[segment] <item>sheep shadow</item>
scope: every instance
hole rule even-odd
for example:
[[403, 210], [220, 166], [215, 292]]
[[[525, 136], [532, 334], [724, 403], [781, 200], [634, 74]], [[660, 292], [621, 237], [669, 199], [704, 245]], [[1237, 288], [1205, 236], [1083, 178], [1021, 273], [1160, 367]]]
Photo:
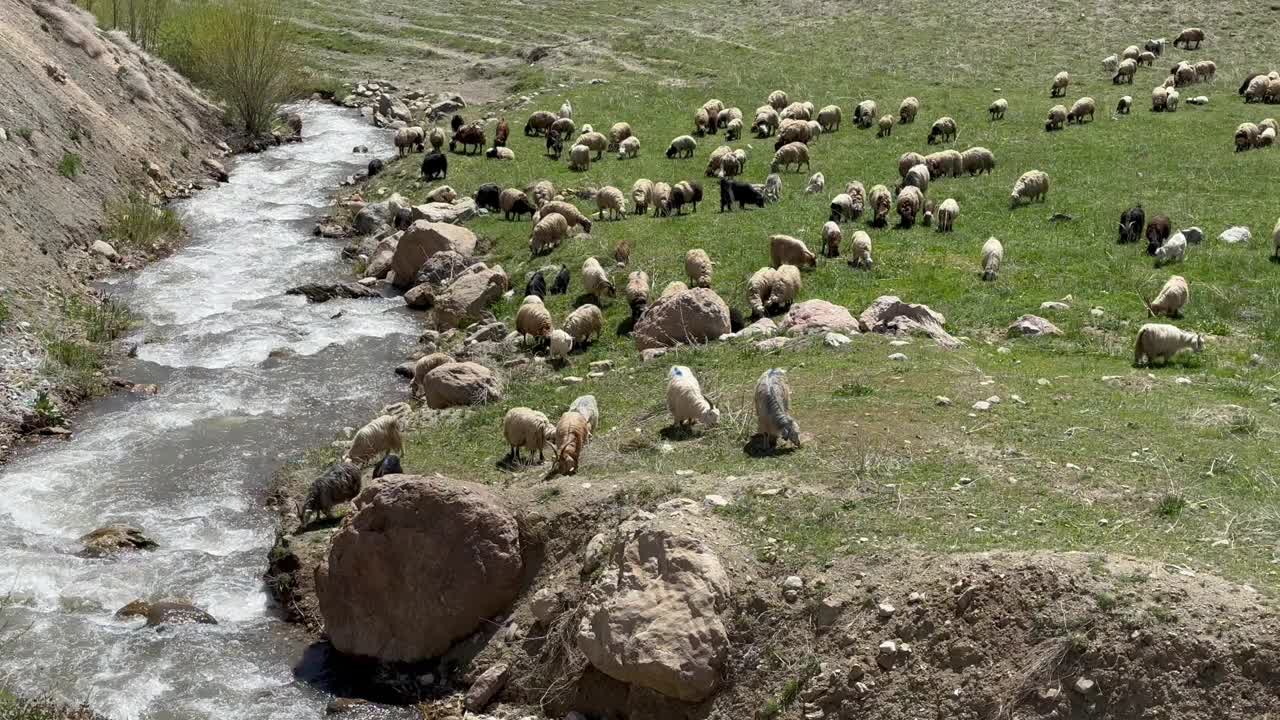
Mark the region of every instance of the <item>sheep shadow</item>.
[[678, 442], [696, 439], [702, 436], [692, 428], [694, 427], [677, 425], [674, 424], [663, 428], [659, 431], [659, 435], [665, 440]]
[[1274, 264], [1280, 264], [1280, 255], [1272, 255], [1269, 259], [1270, 262]]
[[299, 525], [293, 534], [298, 535], [310, 532], [331, 529], [339, 526], [343, 520], [343, 514], [330, 517], [326, 517], [322, 516], [311, 520], [304, 524]]
[[541, 461], [536, 461], [531, 458], [518, 459], [510, 452], [495, 462], [495, 468], [502, 471], [515, 473], [521, 471], [542, 466], [547, 462], [545, 456]]
[[616, 328], [616, 333], [618, 337], [626, 337], [632, 334], [636, 322], [634, 318], [629, 316], [619, 322]]
[[743, 452], [750, 457], [757, 459], [773, 457], [785, 457], [794, 453], [799, 449], [793, 446], [769, 448], [764, 436], [760, 434], [754, 434], [743, 447]]
[[583, 293], [575, 298], [572, 303], [572, 307], [576, 309], [588, 304], [595, 305], [603, 310], [605, 306], [602, 298], [598, 298], [590, 293]]

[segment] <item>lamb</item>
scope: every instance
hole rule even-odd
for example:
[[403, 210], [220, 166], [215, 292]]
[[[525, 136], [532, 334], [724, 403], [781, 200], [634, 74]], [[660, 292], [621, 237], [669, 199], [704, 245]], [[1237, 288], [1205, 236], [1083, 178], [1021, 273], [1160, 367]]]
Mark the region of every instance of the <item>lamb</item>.
[[1149, 51], [1142, 51], [1137, 59], [1139, 66], [1144, 66], [1152, 67], [1156, 58], [1155, 54]]
[[809, 136], [809, 142], [816, 142], [818, 138], [822, 135], [823, 129], [820, 123], [811, 120], [806, 122], [806, 126]]
[[563, 413], [555, 428], [556, 460], [555, 471], [567, 475], [574, 475], [579, 467], [584, 449], [590, 434], [590, 425], [580, 412], [570, 411]]
[[1246, 122], [1240, 124], [1235, 132], [1234, 136], [1236, 152], [1242, 152], [1253, 148], [1257, 143], [1257, 139], [1259, 135], [1259, 127], [1253, 123]]
[[692, 136], [686, 135], [682, 135], [672, 140], [666, 152], [667, 159], [678, 158], [692, 158], [697, 146], [697, 142]]
[[854, 120], [856, 125], [865, 129], [870, 127], [875, 120], [878, 114], [878, 108], [875, 101], [868, 99], [859, 103], [854, 112]]
[[473, 124], [460, 127], [449, 141], [449, 152], [457, 152], [458, 146], [461, 146], [463, 154], [467, 154], [469, 147], [474, 146], [476, 154], [481, 151], [485, 143], [486, 138], [481, 125]]
[[900, 104], [898, 115], [899, 122], [904, 125], [913, 123], [920, 107], [920, 103], [918, 99], [912, 96], [903, 99]]
[[852, 253], [848, 262], [850, 266], [857, 268], [870, 269], [873, 267], [872, 253], [872, 242], [870, 237], [866, 232], [859, 230], [854, 233], [852, 241]]
[[765, 371], [760, 377], [755, 387], [754, 402], [758, 425], [758, 432], [762, 437], [766, 448], [771, 450], [777, 446], [779, 438], [789, 442], [797, 448], [801, 447], [800, 430], [797, 423], [790, 414], [790, 390], [785, 379], [785, 370], [774, 368]]
[[546, 415], [526, 407], [518, 407], [508, 410], [503, 419], [503, 436], [510, 450], [503, 462], [521, 462], [520, 449], [527, 449], [531, 460], [536, 451], [538, 464], [544, 461], [544, 448], [556, 440], [556, 426], [550, 422]]
[[830, 220], [823, 224], [821, 233], [823, 253], [827, 258], [834, 258], [839, 256], [840, 248], [840, 244], [842, 240], [842, 232], [838, 223]]
[[561, 363], [565, 362], [572, 349], [574, 340], [567, 332], [562, 329], [557, 329], [552, 331], [549, 337], [549, 355], [553, 362]]
[[699, 423], [708, 428], [716, 427], [720, 419], [721, 413], [705, 396], [696, 377], [690, 368], [683, 366], [672, 366], [668, 374], [669, 379], [667, 391], [667, 407], [677, 428], [691, 428], [694, 423]]
[[896, 202], [896, 209], [900, 219], [900, 227], [907, 229], [912, 227], [924, 206], [924, 197], [920, 189], [913, 186], [904, 186], [899, 193]]
[[685, 270], [688, 277], [690, 287], [696, 287], [707, 288], [711, 287], [713, 263], [707, 253], [702, 248], [695, 248], [688, 251], [685, 258]]
[[411, 387], [411, 397], [421, 397], [425, 392], [425, 380], [430, 371], [442, 365], [455, 361], [452, 357], [443, 353], [431, 353], [417, 360], [414, 366]]
[[875, 185], [871, 190], [868, 197], [868, 202], [872, 209], [873, 218], [871, 225], [874, 227], [884, 227], [887, 223], [887, 218], [892, 206], [892, 197], [888, 188], [883, 185]]
[[508, 188], [500, 192], [499, 201], [499, 206], [503, 213], [506, 220], [511, 221], [513, 216], [517, 219], [526, 214], [533, 216], [537, 210], [529, 200], [525, 192], [514, 188]]
[[1066, 120], [1069, 125], [1073, 121], [1078, 124], [1083, 124], [1085, 116], [1088, 116], [1089, 120], [1093, 121], [1096, 108], [1096, 103], [1092, 97], [1082, 97], [1075, 102], [1067, 116]]
[[743, 127], [743, 121], [739, 118], [733, 118], [724, 126], [726, 141], [734, 141], [741, 138]]
[[830, 204], [830, 209], [829, 222], [837, 223], [854, 221], [857, 217], [852, 196], [846, 193], [835, 195]]
[[1146, 323], [1140, 329], [1136, 338], [1134, 361], [1134, 366], [1162, 364], [1166, 363], [1180, 351], [1189, 350], [1198, 353], [1203, 351], [1204, 343], [1203, 336], [1195, 333], [1184, 331], [1170, 324]]
[[586, 171], [590, 169], [591, 162], [590, 149], [586, 145], [576, 144], [570, 149], [568, 168], [573, 171]]
[[1196, 74], [1197, 80], [1203, 82], [1212, 82], [1216, 74], [1216, 63], [1209, 60], [1205, 60], [1195, 63], [1193, 66]]
[[629, 263], [632, 251], [630, 241], [624, 238], [616, 243], [614, 249], [614, 258], [619, 267], [624, 267]]
[[1048, 131], [1060, 130], [1068, 119], [1068, 111], [1065, 106], [1060, 104], [1052, 107], [1049, 111], [1047, 119], [1045, 123], [1045, 130]]
[[615, 293], [615, 289], [608, 275], [595, 257], [589, 257], [583, 264], [581, 272], [584, 289], [589, 294], [600, 304], [602, 298], [613, 297]]
[[1011, 193], [1011, 208], [1015, 207], [1023, 201], [1046, 200], [1050, 184], [1048, 174], [1038, 170], [1031, 170], [1021, 175], [1015, 184]]
[[557, 213], [549, 213], [537, 221], [531, 235], [530, 244], [530, 250], [535, 255], [543, 254], [557, 247], [568, 236], [569, 224], [565, 217]]
[[[1188, 50], [1195, 49], [1199, 49], [1201, 44], [1205, 37], [1204, 31], [1201, 28], [1185, 28], [1172, 43], [1175, 48], [1181, 43], [1184, 49]], [[1191, 43], [1195, 43], [1195, 48], [1191, 48]]]
[[535, 111], [529, 118], [524, 129], [525, 136], [531, 136], [542, 135], [550, 128], [557, 118], [554, 114], [546, 111]]
[[569, 119], [573, 117], [573, 110], [570, 101], [566, 100], [561, 106], [558, 113], [560, 118]]
[[896, 120], [895, 116], [891, 115], [884, 115], [879, 118], [878, 123], [878, 128], [877, 137], [880, 138], [890, 136]]
[[781, 169], [788, 169], [792, 164], [796, 165], [796, 172], [800, 172], [801, 166], [811, 170], [807, 146], [803, 143], [792, 142], [777, 150], [771, 163], [770, 171], [775, 174]]
[[618, 155], [618, 159], [637, 158], [640, 148], [640, 141], [638, 137], [632, 135], [621, 141], [619, 145]]
[[971, 177], [984, 173], [990, 174], [995, 166], [995, 159], [993, 153], [985, 147], [972, 147], [961, 153], [961, 172], [967, 172]]
[[570, 226], [576, 226], [589, 233], [592, 227], [592, 221], [575, 206], [562, 200], [551, 200], [542, 204], [534, 220], [538, 220], [550, 214], [558, 214], [564, 217]]
[[727, 145], [722, 145], [713, 150], [709, 156], [707, 165], [704, 174], [708, 177], [713, 177], [717, 175], [721, 172], [723, 160], [733, 154], [733, 148]]
[[748, 202], [763, 209], [765, 202], [765, 196], [762, 190], [750, 184], [732, 181], [727, 178], [720, 178], [720, 212], [731, 211], [734, 202], [738, 203], [741, 210]]
[[1113, 84], [1132, 84], [1137, 70], [1137, 63], [1136, 59], [1125, 59], [1120, 64], [1115, 74], [1112, 79]]
[[1149, 316], [1154, 317], [1162, 315], [1172, 318], [1181, 317], [1181, 309], [1189, 300], [1189, 287], [1185, 278], [1176, 274], [1170, 277], [1163, 286], [1154, 300], [1146, 303]]
[[1170, 236], [1171, 232], [1171, 224], [1169, 218], [1164, 215], [1158, 215], [1151, 218], [1146, 227], [1144, 235], [1148, 243], [1147, 254], [1154, 256], [1158, 248], [1163, 245]]
[[613, 152], [619, 150], [622, 142], [627, 139], [633, 136], [633, 131], [631, 126], [625, 122], [619, 122], [611, 125], [608, 135], [608, 151]]
[[982, 248], [982, 267], [983, 269], [982, 280], [989, 282], [996, 280], [1003, 260], [1003, 247], [1000, 241], [996, 237], [991, 237], [984, 244]]
[[988, 109], [991, 121], [1003, 119], [1008, 107], [1008, 103], [1006, 99], [1000, 98], [991, 103]]
[[450, 186], [444, 185], [433, 189], [426, 197], [426, 201], [430, 203], [453, 203], [458, 197], [458, 193]]
[[1133, 101], [1131, 96], [1126, 95], [1121, 97], [1117, 103], [1116, 112], [1119, 115], [1129, 115], [1131, 110]]
[[624, 295], [631, 310], [631, 317], [632, 321], [638, 321], [647, 306], [650, 289], [649, 276], [645, 271], [633, 271], [629, 276], [624, 291]]
[[317, 513], [327, 518], [332, 516], [332, 511], [335, 506], [352, 500], [360, 493], [362, 482], [362, 473], [360, 465], [345, 460], [334, 463], [319, 476], [313, 480], [305, 500], [299, 509], [298, 516], [300, 526], [305, 527], [308, 521], [308, 516]]
[[721, 111], [718, 116], [718, 120], [720, 128], [727, 128], [732, 121], [737, 120], [740, 122], [744, 119], [743, 111], [737, 107], [730, 107]]
[[824, 132], [834, 132], [839, 130], [842, 120], [842, 112], [839, 106], [833, 104], [825, 106], [817, 112], [817, 121]]
[[393, 451], [400, 456], [404, 455], [401, 433], [403, 429], [402, 420], [394, 415], [382, 415], [362, 427], [355, 435], [351, 445], [342, 460], [360, 466], [370, 464], [380, 452], [385, 456]]
[[494, 212], [501, 211], [501, 196], [502, 190], [498, 185], [491, 183], [487, 183], [480, 186], [477, 190], [473, 198], [478, 208], [485, 209]]
[[1152, 95], [1152, 112], [1163, 112], [1166, 108], [1169, 91], [1162, 86], [1153, 88]]
[[515, 326], [523, 341], [526, 337], [533, 337], [537, 343], [541, 338], [548, 337], [552, 330], [552, 317], [539, 296], [532, 294], [525, 297], [515, 317]]
[[553, 295], [566, 294], [570, 281], [570, 273], [566, 264], [561, 266], [554, 279], [549, 292]]
[[1275, 142], [1277, 133], [1275, 128], [1267, 127], [1260, 132], [1257, 142], [1257, 147], [1262, 148], [1271, 147]]
[[491, 159], [506, 160], [510, 161], [515, 159], [514, 151], [506, 147], [496, 146], [485, 151], [485, 157]]
[[652, 200], [654, 209], [653, 213], [654, 217], [664, 216], [668, 215], [673, 195], [673, 190], [671, 186], [664, 182], [658, 182], [653, 185]]
[[778, 234], [770, 236], [769, 241], [771, 264], [775, 269], [785, 264], [793, 265], [799, 268], [816, 268], [816, 256], [807, 247], [803, 241], [787, 235]]
[[631, 190], [631, 194], [635, 215], [644, 215], [647, 211], [652, 201], [654, 189], [654, 183], [648, 179], [642, 178], [635, 181]]
[[1060, 97], [1065, 95], [1070, 82], [1070, 77], [1068, 72], [1064, 71], [1060, 71], [1055, 76], [1052, 82], [1051, 89], [1051, 97]]
[[575, 344], [584, 344], [599, 337], [603, 324], [603, 315], [599, 307], [593, 304], [585, 304], [572, 311], [567, 317], [563, 325], [562, 329], [572, 337]]
[[820, 172], [813, 174], [808, 181], [805, 192], [808, 194], [815, 194], [822, 193], [825, 189], [825, 176]]
[[1168, 91], [1166, 98], [1165, 106], [1166, 112], [1176, 112], [1180, 99], [1180, 95], [1176, 90], [1172, 89]]
[[1175, 262], [1180, 262], [1184, 260], [1187, 243], [1186, 237], [1182, 232], [1178, 232], [1163, 243], [1155, 252], [1156, 265], [1157, 267]]
[[765, 198], [768, 202], [779, 202], [781, 198], [782, 183], [780, 177], [775, 170], [767, 176], [766, 181], [763, 186], [763, 191]]
[[1269, 128], [1274, 131], [1280, 131], [1280, 126], [1274, 118], [1266, 118], [1257, 124], [1261, 132]]
[[543, 270], [539, 270], [530, 275], [525, 288], [524, 297], [535, 296], [541, 299], [545, 299], [547, 292], [545, 275]]
[[960, 209], [958, 204], [953, 198], [947, 198], [938, 206], [937, 213], [937, 223], [939, 232], [951, 232], [953, 229], [954, 221], [958, 217]]
[[787, 94], [783, 91], [779, 90], [775, 90], [770, 93], [767, 99], [767, 104], [775, 110], [780, 111], [788, 106], [789, 102]]
[[447, 173], [448, 161], [447, 156], [438, 151], [434, 151], [425, 155], [421, 165], [421, 172], [424, 180], [447, 179]]
[[927, 144], [931, 145], [937, 142], [949, 142], [954, 140], [958, 134], [957, 127], [955, 120], [950, 117], [943, 116], [934, 122], [928, 135]]
[[899, 176], [904, 178], [909, 170], [913, 167], [919, 164], [926, 163], [926, 157], [916, 152], [907, 152], [900, 156], [898, 163]]
[[596, 200], [600, 218], [604, 220], [606, 212], [614, 219], [623, 219], [626, 214], [626, 205], [622, 191], [614, 186], [605, 186], [596, 193]]
[[570, 404], [569, 412], [575, 412], [579, 414], [587, 421], [588, 429], [588, 440], [595, 432], [599, 423], [599, 411], [598, 404], [594, 395], [587, 394], [578, 397]]
[[1118, 244], [1136, 243], [1144, 227], [1145, 219], [1145, 212], [1140, 204], [1125, 211], [1120, 218], [1118, 232]]
[[1118, 66], [1119, 60], [1118, 56], [1114, 55], [1110, 55], [1103, 59], [1102, 63], [1105, 72], [1114, 74]]

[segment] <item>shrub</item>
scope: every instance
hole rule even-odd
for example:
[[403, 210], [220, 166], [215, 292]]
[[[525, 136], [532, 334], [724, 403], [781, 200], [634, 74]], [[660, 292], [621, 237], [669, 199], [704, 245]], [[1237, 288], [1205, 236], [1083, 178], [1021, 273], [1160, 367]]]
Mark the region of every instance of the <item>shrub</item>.
[[41, 391], [33, 404], [33, 409], [42, 427], [57, 427], [64, 424], [65, 418], [61, 410], [48, 394], [46, 391]]
[[135, 250], [154, 251], [163, 248], [181, 235], [182, 226], [176, 214], [169, 208], [155, 207], [145, 194], [133, 191], [118, 199], [107, 203], [105, 208], [106, 220], [105, 234], [108, 240], [119, 250]]
[[8, 306], [3, 297], [0, 297], [0, 323], [3, 323], [9, 319], [10, 315], [10, 311]]
[[21, 127], [13, 130], [14, 135], [23, 139], [28, 142], [30, 142], [33, 135], [33, 130], [28, 127]]
[[87, 302], [71, 297], [64, 302], [64, 312], [67, 317], [82, 326], [86, 338], [95, 343], [109, 342], [123, 336], [133, 325], [133, 316], [124, 304], [109, 298], [98, 304]]
[[80, 172], [82, 165], [82, 157], [78, 154], [69, 152], [64, 154], [58, 168], [59, 174], [69, 179], [74, 179]]
[[227, 0], [210, 11], [199, 14], [190, 30], [192, 58], [199, 71], [197, 76], [228, 106], [230, 114], [243, 131], [252, 136], [268, 132], [279, 105], [289, 97], [294, 85], [292, 73], [297, 66], [287, 24], [272, 0]]

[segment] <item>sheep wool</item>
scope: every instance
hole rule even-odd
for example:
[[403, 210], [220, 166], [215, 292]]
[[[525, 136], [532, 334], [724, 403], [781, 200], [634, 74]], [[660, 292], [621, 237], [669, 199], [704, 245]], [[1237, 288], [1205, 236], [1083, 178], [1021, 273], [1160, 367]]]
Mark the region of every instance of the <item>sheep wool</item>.
[[685, 268], [689, 281], [690, 287], [697, 287], [706, 288], [711, 287], [713, 264], [707, 253], [702, 248], [696, 248], [688, 251], [685, 258]]
[[1096, 109], [1096, 103], [1092, 97], [1082, 97], [1075, 102], [1072, 107], [1067, 116], [1067, 123], [1074, 122], [1078, 124], [1083, 124], [1085, 116], [1088, 116], [1089, 120], [1093, 121]]
[[441, 365], [454, 362], [454, 358], [444, 353], [431, 353], [419, 359], [415, 362], [411, 384], [411, 397], [421, 397], [425, 392], [425, 378], [430, 371]]
[[632, 135], [621, 141], [619, 145], [618, 155], [618, 159], [637, 158], [640, 148], [640, 141], [638, 137]]
[[869, 128], [876, 119], [878, 112], [878, 107], [874, 100], [869, 99], [860, 102], [856, 108], [854, 117], [856, 124], [863, 128]]
[[778, 268], [764, 267], [755, 272], [748, 282], [748, 293], [749, 303], [754, 317], [762, 317], [770, 313], [772, 309], [780, 310], [790, 305], [799, 294], [802, 287], [802, 279], [798, 268], [793, 265], [783, 265]]
[[787, 93], [781, 90], [775, 90], [770, 93], [767, 99], [767, 104], [775, 110], [780, 111], [788, 106], [789, 102]]
[[559, 110], [559, 118], [571, 119], [573, 115], [573, 110], [570, 101], [566, 100], [561, 106]]
[[1050, 184], [1048, 175], [1042, 171], [1032, 170], [1026, 172], [1018, 178], [1011, 193], [1011, 207], [1015, 207], [1023, 201], [1045, 200]]
[[866, 232], [859, 230], [854, 233], [852, 241], [852, 253], [848, 262], [852, 266], [858, 268], [871, 269], [873, 266], [872, 251], [872, 242], [870, 237]]
[[952, 117], [945, 116], [935, 121], [931, 128], [926, 142], [931, 145], [940, 142], [949, 142], [955, 140], [958, 133], [956, 121]]
[[510, 449], [506, 460], [520, 461], [520, 450], [527, 450], [531, 458], [535, 452], [539, 463], [544, 461], [544, 448], [555, 441], [556, 428], [544, 414], [525, 407], [517, 407], [508, 410], [503, 419], [503, 436]]
[[570, 148], [569, 161], [569, 169], [575, 171], [586, 171], [590, 169], [591, 161], [591, 153], [590, 148], [581, 144], [576, 144]]
[[1001, 98], [992, 102], [988, 109], [989, 114], [992, 121], [1003, 118], [1008, 108], [1008, 103], [1006, 99]]
[[537, 221], [533, 230], [530, 241], [530, 249], [533, 254], [541, 254], [549, 251], [559, 246], [563, 239], [568, 236], [569, 228], [568, 220], [558, 213], [549, 213]]
[[372, 463], [380, 452], [384, 455], [394, 452], [403, 457], [402, 420], [394, 415], [383, 415], [374, 419], [357, 431], [350, 447], [344, 455], [344, 461], [362, 466]]
[[654, 190], [654, 183], [648, 179], [642, 178], [635, 181], [631, 191], [632, 201], [635, 214], [642, 215], [646, 213], [651, 203]]
[[1070, 78], [1069, 73], [1065, 71], [1060, 71], [1053, 79], [1051, 87], [1051, 97], [1059, 97], [1064, 95], [1070, 83]]
[[613, 186], [605, 186], [596, 193], [596, 201], [600, 216], [603, 220], [607, 213], [612, 219], [619, 220], [624, 218], [626, 214], [626, 208], [625, 199], [621, 190]]
[[781, 197], [782, 183], [780, 177], [775, 170], [768, 175], [764, 184], [764, 195], [766, 200], [770, 202], [779, 202]]
[[957, 201], [951, 198], [947, 198], [937, 207], [937, 224], [939, 232], [952, 232], [954, 223], [959, 214], [960, 210]]
[[658, 182], [653, 185], [652, 200], [655, 217], [668, 215], [673, 192], [673, 188], [668, 184], [664, 182]]
[[993, 153], [985, 147], [972, 147], [961, 153], [961, 171], [973, 176], [985, 173], [990, 174], [995, 167], [995, 159]]
[[587, 420], [579, 413], [574, 411], [564, 412], [556, 425], [554, 433], [556, 448], [556, 470], [562, 474], [571, 475], [575, 474], [580, 464], [583, 451], [590, 435], [590, 428]]
[[564, 217], [570, 226], [576, 226], [582, 228], [586, 232], [590, 232], [592, 225], [592, 221], [575, 206], [562, 200], [553, 199], [542, 205], [535, 219], [540, 219], [551, 214], [558, 214]]
[[833, 132], [838, 131], [842, 120], [842, 112], [839, 106], [833, 104], [825, 106], [817, 112], [817, 121], [824, 132]]
[[1126, 115], [1130, 114], [1133, 102], [1133, 98], [1127, 95], [1120, 98], [1117, 104], [1116, 113], [1119, 115]]
[[1103, 59], [1103, 67], [1105, 72], [1114, 73], [1118, 67], [1119, 59], [1117, 55], [1110, 55]]
[[428, 134], [428, 140], [434, 150], [439, 151], [443, 146], [446, 139], [446, 136], [443, 129], [434, 126]]
[[530, 295], [525, 298], [517, 312], [515, 322], [517, 332], [521, 335], [522, 339], [526, 337], [542, 338], [550, 335], [552, 328], [552, 321], [550, 313], [545, 306], [541, 298], [536, 295]]
[[1180, 95], [1177, 90], [1172, 89], [1168, 91], [1165, 101], [1165, 112], [1175, 112], [1177, 111], [1180, 99]]
[[787, 235], [777, 234], [769, 238], [770, 255], [772, 267], [777, 268], [785, 264], [794, 265], [801, 268], [808, 267], [816, 267], [816, 257], [807, 247], [803, 241]]
[[1137, 63], [1136, 59], [1128, 58], [1122, 61], [1118, 67], [1116, 72], [1112, 79], [1113, 84], [1120, 84], [1124, 83], [1131, 84], [1133, 83], [1137, 68]]
[[896, 202], [896, 209], [900, 219], [900, 223], [903, 228], [909, 228], [913, 226], [919, 214], [924, 208], [924, 197], [922, 191], [915, 186], [907, 185], [902, 188], [898, 195]]
[[920, 103], [918, 99], [910, 95], [902, 100], [899, 107], [898, 118], [901, 124], [909, 124], [913, 123], [920, 108]]
[[[834, 221], [829, 220], [822, 226], [822, 243], [823, 253], [826, 257], [831, 258], [838, 257], [840, 252], [840, 246], [842, 239], [842, 232], [838, 223]], [[847, 198], [849, 196], [845, 195], [843, 197]]]
[[612, 297], [615, 293], [615, 289], [607, 274], [598, 260], [594, 257], [589, 257], [583, 264], [581, 271], [583, 285], [586, 292], [599, 300], [605, 297]]
[[1179, 275], [1174, 275], [1168, 279], [1154, 299], [1147, 303], [1148, 314], [1153, 317], [1162, 315], [1173, 318], [1179, 317], [1182, 309], [1189, 300], [1189, 286], [1185, 278]]
[[485, 152], [486, 157], [492, 159], [505, 160], [510, 161], [515, 159], [515, 155], [513, 150], [507, 147], [494, 147]]
[[931, 178], [930, 170], [926, 164], [921, 164], [915, 166], [908, 171], [907, 175], [903, 178], [902, 187], [912, 186], [917, 188], [923, 193], [927, 193]]
[[450, 186], [445, 185], [433, 189], [426, 197], [426, 202], [453, 203], [458, 197], [458, 193]]
[[1178, 232], [1166, 240], [1155, 252], [1156, 262], [1157, 266], [1183, 261], [1185, 254], [1187, 244], [1186, 237], [1183, 232]]
[[1258, 126], [1253, 123], [1245, 122], [1238, 126], [1234, 136], [1236, 152], [1242, 152], [1254, 148], [1257, 144], [1257, 140], [1260, 133]]
[[306, 526], [308, 517], [312, 514], [317, 513], [329, 518], [335, 506], [353, 499], [360, 493], [362, 481], [362, 473], [360, 465], [344, 460], [335, 463], [327, 468], [324, 473], [313, 480], [305, 500], [299, 509], [298, 516], [300, 525]]
[[681, 135], [672, 140], [666, 152], [666, 158], [691, 158], [697, 147], [697, 143], [696, 139], [689, 135]]
[[887, 222], [888, 215], [892, 207], [892, 196], [888, 188], [883, 185], [874, 185], [870, 191], [868, 198], [868, 202], [872, 210], [872, 225], [878, 227], [884, 226]]
[[667, 391], [667, 406], [676, 427], [685, 428], [690, 427], [695, 423], [700, 423], [708, 428], [715, 427], [720, 420], [721, 412], [705, 396], [696, 377], [690, 368], [683, 366], [671, 366]]
[[754, 402], [758, 425], [758, 431], [769, 449], [775, 448], [780, 438], [792, 444], [797, 448], [801, 446], [800, 430], [797, 423], [790, 413], [791, 391], [785, 379], [785, 370], [774, 368], [765, 371], [760, 377], [756, 385], [754, 396]]
[[823, 192], [825, 189], [825, 177], [821, 172], [815, 173], [809, 178], [805, 192], [809, 194], [815, 194]]
[[1060, 104], [1052, 107], [1049, 111], [1045, 126], [1046, 131], [1060, 130], [1068, 119], [1068, 111], [1065, 106]]
[[572, 311], [565, 320], [562, 329], [572, 337], [575, 343], [585, 343], [599, 337], [603, 324], [603, 315], [599, 307], [593, 304], [585, 304]]
[[594, 435], [599, 423], [599, 410], [597, 401], [594, 395], [587, 394], [578, 397], [570, 404], [569, 411], [579, 413], [587, 422], [589, 431], [588, 438]]
[[562, 329], [557, 329], [552, 331], [549, 337], [549, 353], [552, 360], [560, 362], [566, 361], [573, 347], [574, 338]]
[[982, 279], [989, 282], [996, 280], [1003, 260], [1003, 247], [1001, 243], [998, 239], [991, 237], [984, 244], [982, 248], [982, 266], [983, 270]]
[[898, 169], [900, 177], [904, 178], [909, 170], [915, 166], [926, 162], [925, 156], [915, 152], [907, 152], [900, 156], [898, 163]]
[[708, 162], [704, 174], [708, 177], [712, 177], [716, 175], [720, 172], [723, 160], [727, 157], [733, 155], [733, 148], [727, 145], [721, 145], [711, 152], [708, 158]]
[[1182, 330], [1173, 325], [1153, 323], [1146, 323], [1140, 329], [1136, 338], [1134, 362], [1136, 367], [1145, 363], [1151, 365], [1166, 363], [1180, 351], [1191, 350], [1198, 353], [1203, 351], [1203, 336]]
[[554, 186], [549, 180], [539, 180], [526, 187], [525, 191], [529, 197], [533, 200], [536, 207], [541, 208], [549, 202], [555, 197], [556, 193]]
[[629, 274], [627, 283], [624, 289], [624, 296], [632, 312], [632, 320], [637, 320], [647, 306], [650, 289], [649, 275], [644, 271], [634, 271]]
[[807, 146], [801, 142], [792, 142], [784, 145], [776, 151], [770, 169], [773, 174], [786, 169], [795, 164], [796, 172], [800, 172], [801, 167], [810, 168], [810, 164]]
[[897, 119], [892, 115], [882, 115], [877, 122], [878, 128], [877, 137], [886, 137], [891, 135], [894, 126]]

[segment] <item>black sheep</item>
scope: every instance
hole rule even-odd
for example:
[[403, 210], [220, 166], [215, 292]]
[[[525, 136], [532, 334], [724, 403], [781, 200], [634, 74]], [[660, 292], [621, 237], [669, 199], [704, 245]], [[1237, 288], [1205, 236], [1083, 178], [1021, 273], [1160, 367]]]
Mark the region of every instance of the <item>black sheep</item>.
[[539, 271], [534, 273], [527, 283], [525, 290], [525, 297], [533, 295], [545, 299], [547, 291], [545, 278], [543, 272]]
[[1151, 218], [1146, 227], [1145, 234], [1148, 244], [1147, 251], [1148, 255], [1154, 256], [1157, 249], [1169, 238], [1171, 231], [1171, 227], [1169, 217], [1162, 215], [1158, 215]]
[[683, 193], [677, 188], [673, 188], [667, 206], [663, 210], [663, 216], [669, 216], [673, 210], [677, 215], [681, 214], [683, 205], [685, 204], [685, 198]]
[[690, 202], [693, 206], [693, 210], [696, 214], [697, 209], [697, 205], [703, 198], [703, 189], [701, 184], [697, 182], [688, 182], [693, 191], [690, 197], [685, 198], [686, 202]]
[[474, 198], [477, 207], [490, 210], [495, 212], [500, 209], [500, 200], [501, 188], [497, 185], [490, 182], [479, 187], [476, 192]]
[[384, 168], [384, 162], [380, 159], [374, 159], [368, 162], [367, 169], [367, 176], [371, 178], [379, 174]]
[[732, 203], [737, 202], [741, 210], [748, 203], [753, 204], [760, 208], [764, 208], [765, 202], [764, 194], [751, 184], [730, 180], [726, 178], [720, 181], [720, 189], [721, 211], [732, 210]]
[[1141, 204], [1122, 212], [1119, 224], [1119, 237], [1118, 242], [1121, 244], [1137, 242], [1139, 235], [1145, 223], [1145, 214]]
[[567, 265], [562, 265], [554, 280], [550, 290], [552, 295], [563, 294], [567, 292], [570, 280], [570, 274]]
[[561, 159], [563, 152], [563, 143], [560, 133], [554, 129], [549, 129], [546, 134], [546, 139], [545, 143], [547, 155], [552, 156], [557, 160]]
[[433, 151], [424, 157], [421, 167], [423, 178], [428, 181], [436, 179], [446, 179], [447, 175], [448, 161], [447, 156], [437, 151]]
[[736, 308], [731, 307], [729, 311], [730, 321], [730, 328], [731, 332], [736, 333], [744, 329], [746, 326], [744, 319], [740, 311]]
[[486, 140], [482, 127], [478, 125], [467, 125], [457, 130], [449, 142], [449, 152], [457, 152], [460, 145], [464, 154], [469, 154], [468, 148], [474, 146], [476, 154], [481, 152]]
[[512, 203], [510, 207], [504, 211], [504, 218], [509, 221], [512, 220], [513, 216], [517, 219], [526, 214], [532, 217], [537, 212], [537, 208], [533, 205], [526, 195], [519, 195]]
[[394, 454], [388, 454], [375, 468], [372, 477], [375, 479], [380, 478], [386, 475], [403, 474], [400, 458]]
[[450, 125], [452, 132], [456, 133], [464, 124], [464, 118], [459, 114], [454, 114], [451, 119]]

